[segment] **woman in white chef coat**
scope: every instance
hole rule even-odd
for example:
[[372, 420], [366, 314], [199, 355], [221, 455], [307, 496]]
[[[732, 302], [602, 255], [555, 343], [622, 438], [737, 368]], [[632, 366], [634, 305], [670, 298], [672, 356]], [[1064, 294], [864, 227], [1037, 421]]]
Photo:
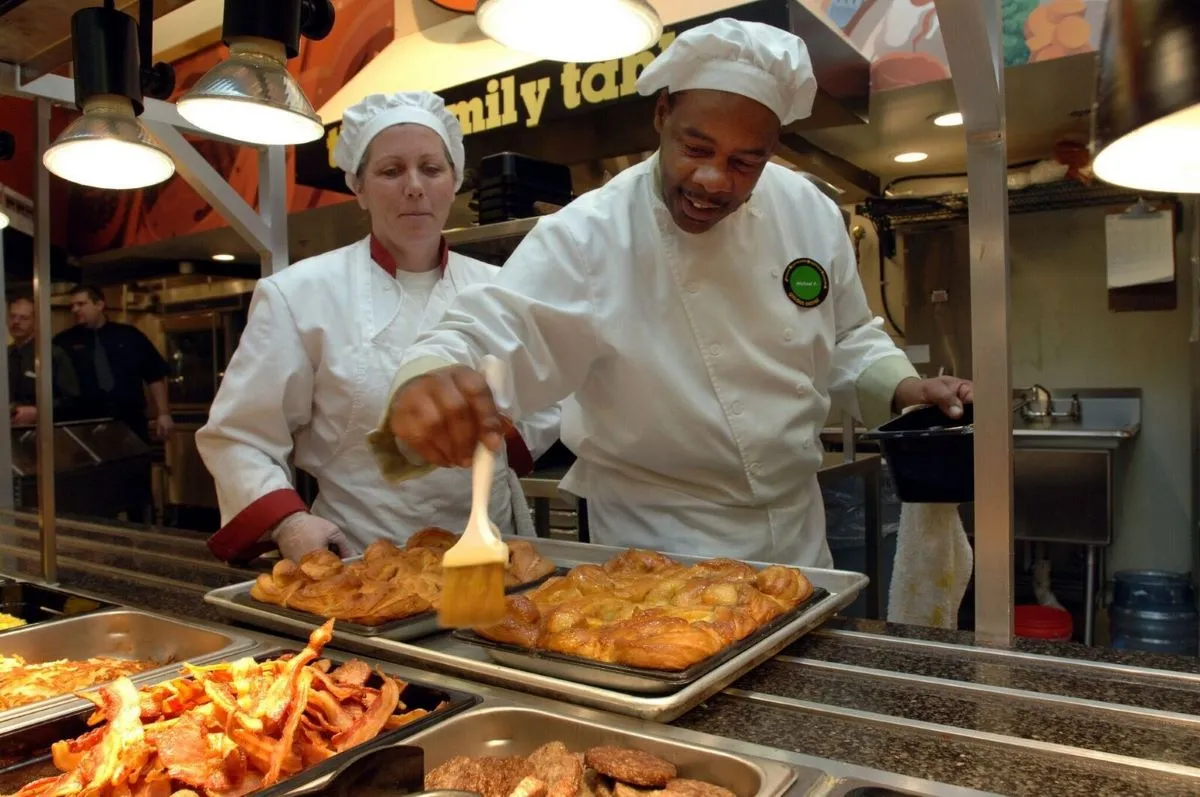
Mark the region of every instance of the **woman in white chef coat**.
[[826, 567], [832, 564], [816, 475], [823, 458], [819, 435], [834, 396], [872, 426], [910, 405], [934, 402], [953, 414], [971, 399], [971, 383], [949, 378], [922, 380], [869, 311], [840, 209], [803, 176], [769, 161], [783, 127], [810, 114], [817, 88], [805, 43], [788, 31], [757, 23], [720, 19], [681, 34], [638, 78], [639, 92], [657, 96], [654, 121], [660, 137], [658, 153], [540, 222], [511, 256], [497, 281], [463, 293], [438, 325], [419, 337], [394, 380], [393, 402], [371, 438], [383, 471], [400, 480], [461, 459], [477, 439], [499, 448], [499, 417], [488, 388], [475, 369], [487, 353], [509, 362], [515, 395], [499, 405], [519, 415], [563, 399], [563, 441], [578, 457], [561, 488], [587, 499], [592, 541], [668, 551]]
[[[196, 434], [198, 450], [216, 482], [223, 526], [209, 541], [210, 549], [224, 561], [251, 558], [275, 545], [293, 561], [314, 550], [331, 547], [346, 557], [378, 538], [402, 539], [431, 524], [457, 531], [465, 528], [470, 505], [470, 475], [464, 468], [446, 469], [400, 485], [385, 483], [365, 441], [383, 411], [391, 379], [417, 334], [437, 323], [456, 294], [466, 286], [492, 280], [499, 269], [449, 251], [441, 234], [463, 177], [464, 153], [461, 125], [436, 94], [415, 92], [370, 96], [345, 112], [333, 157], [371, 222], [371, 236], [350, 245], [297, 263], [257, 283], [247, 325], [210, 410], [208, 423]], [[512, 468], [525, 469], [558, 438], [558, 408], [552, 407], [508, 426], [506, 458], [500, 461], [490, 503], [490, 515], [504, 533], [533, 533], [528, 510]], [[288, 460], [316, 477], [320, 491], [310, 510], [293, 488]]]

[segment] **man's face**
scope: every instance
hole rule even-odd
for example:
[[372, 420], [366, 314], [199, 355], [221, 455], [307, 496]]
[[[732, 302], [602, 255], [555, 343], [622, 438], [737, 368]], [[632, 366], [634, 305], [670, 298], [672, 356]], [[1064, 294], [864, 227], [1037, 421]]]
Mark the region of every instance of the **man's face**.
[[659, 96], [655, 112], [655, 127], [660, 135], [660, 167], [663, 197], [676, 224], [687, 233], [703, 233], [736, 210], [749, 198], [777, 143], [780, 129], [778, 117], [764, 105], [740, 95], [714, 90], [694, 90]]
[[103, 317], [104, 305], [103, 301], [95, 302], [85, 291], [71, 295], [71, 310], [77, 322], [90, 327], [97, 326]]
[[8, 308], [8, 326], [10, 334], [15, 342], [22, 343], [34, 335], [34, 308], [31, 301], [20, 299], [11, 303]]

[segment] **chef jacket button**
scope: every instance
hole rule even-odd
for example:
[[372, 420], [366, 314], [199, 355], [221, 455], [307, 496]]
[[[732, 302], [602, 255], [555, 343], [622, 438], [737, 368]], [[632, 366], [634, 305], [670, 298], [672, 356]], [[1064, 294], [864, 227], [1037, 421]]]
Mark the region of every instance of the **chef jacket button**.
[[686, 287], [687, 292], [690, 294], [698, 294], [699, 290], [698, 286], [694, 283], [689, 283]]
[[759, 463], [753, 462], [749, 464], [748, 470], [752, 474], [758, 474], [761, 469]]
[[712, 356], [719, 356], [722, 352], [722, 347], [718, 344], [712, 344], [709, 349]]
[[773, 279], [774, 278], [778, 278], [780, 274], [779, 270], [777, 269], [772, 269], [770, 273]]
[[741, 401], [734, 401], [731, 406], [731, 410], [734, 415], [740, 415], [743, 411], [743, 407]]
[[784, 340], [791, 341], [794, 334], [792, 328], [786, 328], [783, 333]]
[[805, 438], [802, 444], [804, 448], [812, 448], [814, 444], [813, 438]]
[[807, 390], [806, 386], [802, 383], [798, 383], [796, 386], [797, 393], [803, 395]]

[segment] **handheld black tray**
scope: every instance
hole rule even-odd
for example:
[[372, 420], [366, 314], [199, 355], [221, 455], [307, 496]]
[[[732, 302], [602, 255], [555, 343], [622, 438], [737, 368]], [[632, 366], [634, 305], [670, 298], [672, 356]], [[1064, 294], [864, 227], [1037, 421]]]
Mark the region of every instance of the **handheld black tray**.
[[[810, 607], [828, 597], [830, 593], [823, 588], [815, 587], [812, 595], [805, 601], [761, 627], [746, 637], [732, 644], [710, 657], [683, 670], [669, 671], [600, 662], [557, 652], [526, 648], [516, 645], [489, 640], [471, 629], [460, 629], [452, 632], [455, 639], [485, 647], [498, 662], [511, 665], [519, 662], [529, 670], [628, 691], [651, 692], [669, 691], [696, 681], [742, 653], [796, 619]], [[552, 669], [541, 665], [550, 663], [556, 664]]]
[[0, 612], [24, 619], [28, 625], [84, 614], [110, 607], [114, 605], [36, 584], [6, 578], [0, 581]]
[[[429, 715], [396, 729], [382, 733], [370, 741], [337, 754], [324, 761], [256, 794], [285, 794], [328, 774], [337, 772], [361, 756], [391, 745], [478, 704], [482, 699], [476, 695], [401, 679], [405, 685], [400, 697], [408, 708], [429, 710]], [[54, 742], [75, 738], [91, 730], [86, 721], [95, 709], [89, 708], [78, 713], [62, 716], [0, 734], [0, 794], [12, 794], [36, 779], [60, 774], [52, 761], [50, 749]], [[255, 661], [262, 662], [289, 654], [298, 654], [300, 649], [282, 648], [254, 656]], [[373, 672], [367, 684], [376, 687], [380, 682], [378, 674]], [[343, 657], [321, 655], [337, 664]], [[441, 710], [434, 710], [442, 703], [446, 704]]]
[[[399, 642], [433, 634], [444, 630], [438, 623], [436, 611], [427, 611], [405, 618], [391, 621], [374, 626], [355, 623], [338, 619], [335, 623], [335, 630], [367, 637], [386, 636]], [[233, 596], [232, 602], [256, 608], [317, 626], [324, 624], [329, 618], [298, 610], [256, 600], [250, 596], [249, 585], [246, 590]], [[568, 568], [558, 567], [554, 572], [533, 581], [507, 588], [506, 595], [536, 587], [552, 577], [568, 573]]]
[[951, 419], [935, 406], [925, 407], [908, 412], [859, 437], [864, 440], [877, 441], [888, 466], [900, 501], [904, 503], [963, 503], [974, 501], [974, 466], [973, 403], [964, 405], [962, 418]]

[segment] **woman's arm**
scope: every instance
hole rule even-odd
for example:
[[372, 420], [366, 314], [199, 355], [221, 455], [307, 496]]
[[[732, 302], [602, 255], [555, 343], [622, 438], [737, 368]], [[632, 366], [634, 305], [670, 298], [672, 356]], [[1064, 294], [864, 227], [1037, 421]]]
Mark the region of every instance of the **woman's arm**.
[[196, 433], [197, 449], [215, 481], [223, 526], [209, 541], [209, 548], [222, 560], [242, 558], [267, 536], [272, 528], [289, 515], [308, 509], [293, 487], [289, 460], [293, 447], [293, 431], [311, 421], [314, 371], [288, 304], [278, 288], [269, 281], [259, 281], [253, 295], [248, 322], [211, 407], [207, 424]]

